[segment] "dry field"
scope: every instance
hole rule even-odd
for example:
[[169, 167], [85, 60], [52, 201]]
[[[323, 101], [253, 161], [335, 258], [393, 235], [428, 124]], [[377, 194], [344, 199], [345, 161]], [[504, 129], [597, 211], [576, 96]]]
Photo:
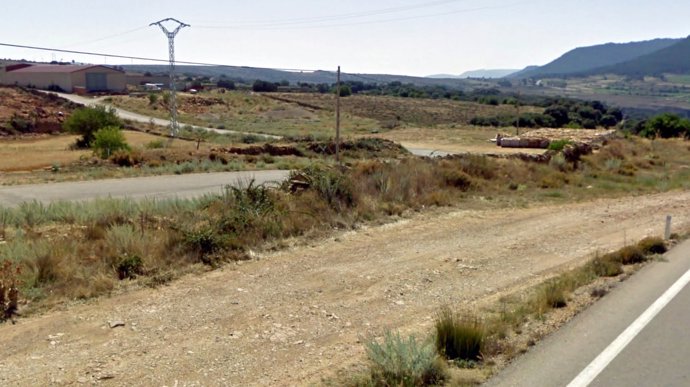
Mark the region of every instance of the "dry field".
[[[271, 99], [261, 94], [241, 92], [209, 92], [195, 95], [181, 93], [178, 100], [180, 121], [186, 124], [218, 128], [244, 132], [256, 132], [287, 136], [333, 136], [335, 125], [335, 118], [332, 112], [300, 106]], [[117, 107], [137, 113], [167, 119], [167, 109], [163, 101], [162, 95], [158, 95], [156, 103], [152, 103], [147, 96], [117, 96], [111, 98], [113, 104]], [[352, 115], [348, 116], [343, 115], [342, 130], [343, 135], [369, 132], [379, 126], [374, 120]]]
[[[341, 99], [342, 108], [344, 112], [358, 116], [373, 119], [390, 127], [397, 125], [430, 126], [448, 124], [467, 124], [473, 117], [492, 116], [503, 114], [515, 114], [515, 108], [511, 105], [503, 105], [495, 106], [463, 101], [405, 98], [381, 96], [354, 95]], [[335, 108], [335, 96], [328, 94], [305, 93], [307, 94], [291, 93], [270, 95], [305, 106], [315, 107], [333, 112]], [[540, 112], [544, 109], [535, 107], [523, 106], [521, 112]]]
[[[73, 150], [69, 147], [74, 144], [78, 136], [70, 135], [60, 135], [58, 136], [43, 136], [19, 138], [10, 138], [0, 139], [0, 172], [24, 172], [36, 170], [49, 169], [54, 165], [63, 166], [77, 162], [92, 155], [92, 150]], [[164, 138], [144, 133], [130, 131], [126, 131], [125, 136], [129, 144], [134, 148], [142, 148], [152, 141], [168, 141]], [[196, 143], [184, 141], [176, 141], [172, 145], [173, 149], [188, 150], [196, 149]]]

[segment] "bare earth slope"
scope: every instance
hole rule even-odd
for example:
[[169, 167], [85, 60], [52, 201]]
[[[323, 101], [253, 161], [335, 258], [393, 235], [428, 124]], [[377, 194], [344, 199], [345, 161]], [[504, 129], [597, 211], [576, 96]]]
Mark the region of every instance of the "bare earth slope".
[[[393, 224], [357, 230], [312, 246], [302, 246], [261, 256], [259, 260], [184, 279], [158, 289], [145, 289], [21, 320], [15, 325], [0, 325], [0, 385], [63, 385], [97, 382], [107, 385], [302, 385], [312, 383], [333, 370], [362, 360], [362, 344], [357, 339], [363, 335], [380, 334], [385, 327], [411, 332], [426, 332], [440, 303], [484, 303], [502, 294], [533, 284], [561, 268], [582, 262], [592, 253], [616, 248], [647, 235], [661, 235], [666, 214], [674, 214], [674, 227], [690, 227], [690, 192], [681, 192], [524, 209], [458, 211], [427, 214]], [[108, 322], [123, 320], [125, 327], [109, 328]]]

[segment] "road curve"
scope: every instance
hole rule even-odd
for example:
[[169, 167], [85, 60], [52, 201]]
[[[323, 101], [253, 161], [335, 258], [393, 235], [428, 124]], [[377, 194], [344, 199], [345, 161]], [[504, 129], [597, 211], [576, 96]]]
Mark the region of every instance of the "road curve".
[[288, 177], [289, 171], [281, 170], [268, 170], [264, 171], [250, 171], [157, 176], [72, 182], [67, 182], [0, 187], [0, 206], [14, 207], [23, 202], [37, 201], [45, 204], [56, 201], [79, 201], [110, 197], [117, 198], [133, 198], [137, 199], [148, 198], [162, 199], [167, 198], [193, 198], [209, 193], [220, 193], [224, 186], [245, 183], [252, 179], [257, 183], [274, 183], [282, 181]]

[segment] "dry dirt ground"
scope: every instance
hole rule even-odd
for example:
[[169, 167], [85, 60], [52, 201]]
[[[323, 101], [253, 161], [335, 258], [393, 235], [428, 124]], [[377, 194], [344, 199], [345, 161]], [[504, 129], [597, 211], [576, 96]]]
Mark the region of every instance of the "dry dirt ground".
[[[594, 253], [613, 249], [646, 236], [662, 234], [665, 214], [673, 214], [675, 228], [690, 227], [690, 190], [556, 206], [481, 210], [436, 210], [386, 225], [363, 228], [306, 245], [298, 243], [282, 251], [258, 254], [256, 259], [200, 275], [192, 275], [156, 289], [146, 288], [18, 320], [17, 325], [0, 325], [0, 385], [77, 385], [81, 384], [169, 386], [216, 385], [309, 385], [341, 368], [364, 360], [362, 337], [381, 335], [385, 328], [427, 334], [439, 305], [446, 303], [458, 307], [482, 306], [540, 281], [558, 271], [581, 263]], [[124, 326], [110, 328], [110, 324], [122, 321]]]

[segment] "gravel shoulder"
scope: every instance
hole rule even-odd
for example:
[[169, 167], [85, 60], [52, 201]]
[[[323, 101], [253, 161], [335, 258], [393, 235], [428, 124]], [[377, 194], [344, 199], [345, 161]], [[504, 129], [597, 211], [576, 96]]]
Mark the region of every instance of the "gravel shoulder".
[[[321, 377], [364, 359], [360, 337], [380, 334], [387, 329], [426, 333], [440, 304], [471, 306], [485, 304], [504, 295], [537, 283], [560, 270], [582, 263], [594, 253], [611, 250], [649, 235], [661, 235], [666, 214], [674, 215], [674, 228], [690, 228], [690, 190], [662, 194], [601, 200], [567, 205], [483, 210], [436, 210], [383, 226], [366, 227], [307, 245], [298, 244], [278, 252], [258, 254], [254, 261], [228, 265], [217, 271], [189, 276], [157, 289], [142, 289], [53, 311], [0, 326], [0, 385], [70, 385], [95, 382], [107, 385], [303, 385], [318, 382]], [[109, 323], [122, 321], [124, 326], [111, 328]]]

